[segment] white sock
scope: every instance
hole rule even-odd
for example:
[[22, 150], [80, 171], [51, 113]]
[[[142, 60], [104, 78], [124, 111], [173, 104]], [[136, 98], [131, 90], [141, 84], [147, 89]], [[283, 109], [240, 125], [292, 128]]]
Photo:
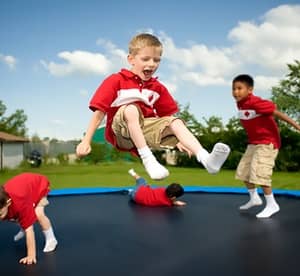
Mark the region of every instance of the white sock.
[[252, 207], [257, 206], [262, 204], [262, 202], [261, 198], [260, 198], [256, 188], [252, 189], [248, 189], [249, 194], [250, 198], [250, 200], [245, 204], [239, 207], [240, 210], [246, 210]]
[[201, 162], [206, 169], [207, 158], [208, 160], [209, 155], [208, 151], [206, 149], [202, 148], [201, 148], [197, 154], [196, 157], [198, 162]]
[[280, 208], [275, 199], [273, 193], [269, 195], [265, 195], [266, 202], [266, 206], [261, 212], [256, 215], [257, 218], [268, 218], [279, 211], [280, 209]]
[[203, 147], [197, 154], [197, 160], [202, 163], [209, 173], [214, 174], [218, 173], [223, 164], [226, 160], [230, 152], [230, 149], [228, 145], [221, 143], [216, 143], [213, 148], [212, 152], [209, 154]]
[[56, 239], [54, 234], [53, 229], [51, 226], [48, 230], [43, 231], [45, 238], [45, 246], [43, 250], [43, 252], [49, 252], [54, 251], [58, 243]]
[[25, 233], [21, 228], [20, 230], [14, 237], [14, 241], [16, 242], [23, 238], [24, 238], [25, 234]]
[[136, 173], [132, 167], [128, 172], [131, 176], [135, 177], [136, 175]]
[[163, 166], [158, 162], [152, 153], [148, 146], [146, 146], [138, 150], [138, 152], [141, 158], [146, 171], [152, 179], [160, 180], [168, 176], [169, 175], [169, 171]]

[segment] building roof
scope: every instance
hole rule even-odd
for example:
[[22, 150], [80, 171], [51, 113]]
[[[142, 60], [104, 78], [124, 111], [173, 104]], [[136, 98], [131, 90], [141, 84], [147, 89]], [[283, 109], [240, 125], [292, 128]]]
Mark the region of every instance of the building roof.
[[102, 143], [106, 143], [105, 134], [105, 127], [99, 127], [95, 132], [92, 138], [92, 142], [104, 144]]
[[29, 142], [29, 139], [23, 137], [17, 136], [4, 132], [1, 132], [0, 130], [0, 141], [3, 142]]

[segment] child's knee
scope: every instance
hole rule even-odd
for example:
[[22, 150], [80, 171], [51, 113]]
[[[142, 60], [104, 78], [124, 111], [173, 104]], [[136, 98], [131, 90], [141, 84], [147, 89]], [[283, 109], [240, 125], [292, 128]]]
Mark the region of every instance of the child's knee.
[[38, 219], [42, 219], [42, 218], [46, 217], [44, 210], [44, 207], [38, 206], [35, 208], [35, 212]]
[[133, 104], [130, 104], [126, 106], [124, 110], [124, 116], [127, 120], [131, 118], [137, 118], [141, 115], [140, 114], [139, 110], [137, 106]]

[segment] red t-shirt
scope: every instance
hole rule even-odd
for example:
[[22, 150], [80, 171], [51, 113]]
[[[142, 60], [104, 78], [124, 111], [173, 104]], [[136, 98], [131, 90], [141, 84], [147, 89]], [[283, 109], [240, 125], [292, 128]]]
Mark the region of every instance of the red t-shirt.
[[275, 121], [273, 113], [276, 108], [276, 106], [272, 101], [263, 99], [252, 94], [250, 94], [247, 98], [237, 103], [239, 111], [239, 118], [247, 134], [249, 144], [268, 144], [272, 143], [275, 148], [279, 149], [281, 145], [280, 133], [277, 125]]
[[134, 197], [134, 201], [139, 204], [147, 206], [172, 206], [173, 204], [171, 200], [167, 197], [166, 192], [165, 193], [166, 189], [165, 187], [152, 188], [151, 186], [147, 185], [143, 185], [139, 186], [136, 192]]
[[11, 200], [11, 204], [8, 209], [8, 213], [5, 219], [10, 220], [16, 220], [21, 226], [24, 230], [36, 222], [37, 218], [34, 209], [41, 199], [46, 196], [50, 190], [49, 187], [49, 181], [45, 176], [37, 174], [31, 173], [23, 173], [14, 177], [7, 181], [4, 185], [4, 189], [8, 195]]
[[125, 69], [123, 69], [118, 73], [113, 74], [104, 80], [98, 88], [90, 101], [89, 108], [94, 111], [99, 110], [107, 114], [107, 119], [106, 123], [105, 136], [108, 142], [117, 147], [116, 139], [112, 130], [112, 122], [115, 114], [120, 107], [125, 104], [134, 103], [138, 104], [145, 118], [150, 117], [160, 117], [174, 115], [178, 110], [177, 104], [165, 86], [162, 85], [155, 77], [147, 81], [143, 81], [136, 75], [130, 71]]

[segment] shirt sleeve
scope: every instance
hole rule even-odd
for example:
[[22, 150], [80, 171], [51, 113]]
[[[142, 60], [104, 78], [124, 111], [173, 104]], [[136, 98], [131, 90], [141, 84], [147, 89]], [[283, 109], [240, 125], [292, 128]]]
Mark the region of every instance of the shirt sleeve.
[[276, 106], [272, 101], [264, 99], [260, 99], [260, 100], [255, 102], [255, 109], [258, 114], [272, 114], [276, 108]]
[[154, 107], [159, 117], [168, 116], [172, 115], [179, 111], [178, 106], [176, 102], [169, 92], [165, 86], [161, 85], [160, 97], [154, 105]]
[[25, 230], [36, 222], [37, 218], [34, 208], [33, 203], [28, 200], [29, 201], [23, 202], [21, 210], [19, 214], [19, 216], [18, 221], [21, 227]]
[[90, 102], [89, 107], [92, 111], [99, 110], [105, 113], [106, 113], [117, 96], [116, 94], [118, 90], [119, 84], [119, 78], [117, 74], [113, 74], [104, 80], [95, 92]]

